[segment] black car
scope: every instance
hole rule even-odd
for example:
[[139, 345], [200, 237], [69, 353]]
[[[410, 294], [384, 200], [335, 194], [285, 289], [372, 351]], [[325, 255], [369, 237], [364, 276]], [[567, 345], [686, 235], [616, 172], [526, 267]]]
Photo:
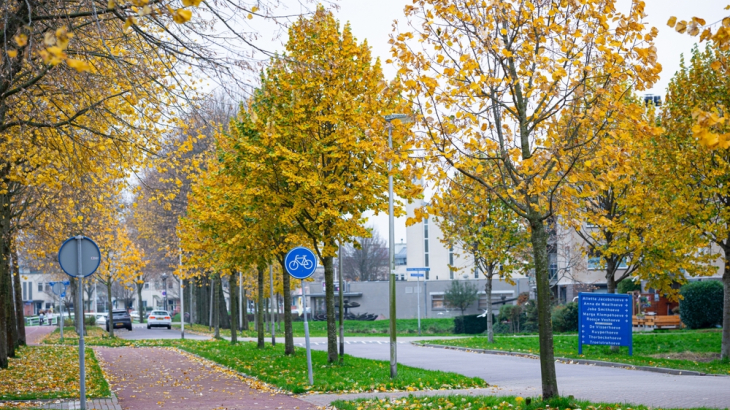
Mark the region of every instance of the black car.
[[[115, 329], [120, 328], [125, 328], [129, 331], [132, 331], [132, 320], [130, 314], [125, 310], [113, 310], [112, 315], [114, 326]], [[106, 325], [106, 330], [109, 331], [110, 320], [107, 320]]]

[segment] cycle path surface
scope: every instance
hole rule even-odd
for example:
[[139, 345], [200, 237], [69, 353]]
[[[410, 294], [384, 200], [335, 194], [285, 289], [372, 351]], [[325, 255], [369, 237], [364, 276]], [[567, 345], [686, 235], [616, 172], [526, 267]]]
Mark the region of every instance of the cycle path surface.
[[[576, 364], [556, 363], [559, 391], [562, 396], [572, 395], [577, 398], [600, 402], [641, 404], [661, 408], [690, 408], [695, 407], [730, 408], [730, 377], [720, 376], [705, 376], [673, 375], [626, 369]], [[399, 343], [397, 353], [398, 363], [425, 369], [448, 371], [481, 378], [490, 383], [490, 388], [482, 390], [479, 394], [511, 395], [527, 397], [541, 395], [540, 363], [535, 359], [505, 355], [483, 354], [453, 350], [415, 346], [409, 343]], [[389, 360], [389, 343], [355, 343], [354, 337], [345, 348], [345, 353], [353, 356], [381, 360]], [[326, 338], [312, 338], [312, 349], [326, 350]], [[336, 397], [310, 396], [307, 400], [320, 405], [327, 403]], [[295, 338], [295, 343], [303, 343], [303, 338]], [[407, 338], [411, 341], [417, 338]]]
[[192, 409], [262, 410], [267, 409], [288, 409], [315, 410], [318, 406], [270, 389], [262, 383], [243, 377], [238, 374], [191, 355], [185, 354], [173, 349], [161, 348], [113, 348], [95, 347], [94, 349], [122, 408], [128, 410], [171, 409], [179, 410]]

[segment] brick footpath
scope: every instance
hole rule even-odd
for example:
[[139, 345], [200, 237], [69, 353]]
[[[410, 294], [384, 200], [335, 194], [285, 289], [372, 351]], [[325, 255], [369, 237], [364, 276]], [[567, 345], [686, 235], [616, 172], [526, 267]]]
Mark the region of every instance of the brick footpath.
[[103, 367], [111, 385], [117, 396], [122, 409], [127, 410], [172, 409], [178, 410], [193, 409], [262, 410], [268, 409], [307, 410], [316, 410], [317, 406], [286, 394], [266, 389], [264, 385], [242, 378], [237, 374], [203, 360], [199, 360], [171, 349], [161, 348], [108, 348], [96, 347], [95, 352]]

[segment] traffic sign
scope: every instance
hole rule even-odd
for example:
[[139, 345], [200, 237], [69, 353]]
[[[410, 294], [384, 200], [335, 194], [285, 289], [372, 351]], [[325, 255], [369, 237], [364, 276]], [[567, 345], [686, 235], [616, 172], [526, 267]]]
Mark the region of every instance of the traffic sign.
[[297, 279], [305, 279], [311, 276], [317, 268], [317, 259], [314, 253], [310, 249], [303, 247], [296, 247], [288, 252], [285, 258], [285, 266], [288, 273], [293, 277]]
[[410, 273], [410, 276], [415, 277], [422, 277], [425, 275], [422, 273]]
[[430, 271], [430, 268], [428, 267], [416, 267], [414, 268], [406, 268], [406, 271], [412, 271], [419, 272], [426, 271]]
[[52, 292], [57, 295], [60, 295], [65, 292], [66, 287], [66, 283], [62, 282], [48, 282], [51, 287]]
[[[94, 241], [87, 237], [81, 236], [69, 238], [61, 245], [58, 256], [59, 263], [63, 271], [68, 275], [74, 277], [87, 277], [94, 273], [98, 268], [100, 264], [101, 258], [99, 247]], [[79, 269], [79, 262], [81, 262], [81, 266]]]

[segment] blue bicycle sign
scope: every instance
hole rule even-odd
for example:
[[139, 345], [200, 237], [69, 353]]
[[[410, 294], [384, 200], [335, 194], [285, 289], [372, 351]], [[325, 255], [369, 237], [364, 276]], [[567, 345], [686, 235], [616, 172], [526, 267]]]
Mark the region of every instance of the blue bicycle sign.
[[288, 252], [285, 259], [285, 265], [289, 274], [296, 279], [305, 279], [313, 274], [317, 266], [317, 259], [314, 253], [310, 249], [303, 247], [297, 247]]
[[313, 262], [308, 259], [307, 259], [306, 255], [297, 255], [288, 265], [290, 270], [297, 270], [301, 265], [305, 270], [311, 269]]

